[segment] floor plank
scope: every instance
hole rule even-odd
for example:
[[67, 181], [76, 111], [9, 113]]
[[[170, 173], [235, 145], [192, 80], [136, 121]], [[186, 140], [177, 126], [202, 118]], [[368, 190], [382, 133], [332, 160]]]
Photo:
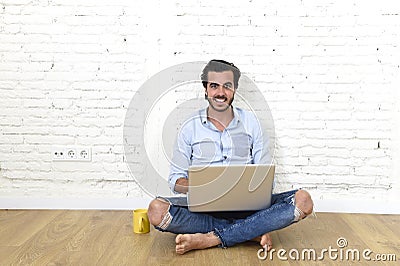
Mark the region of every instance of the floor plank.
[[2, 240], [10, 246], [18, 246], [25, 242], [29, 239], [35, 234], [42, 229], [52, 220], [62, 212], [60, 211], [37, 211], [33, 212], [27, 211], [14, 211], [11, 210], [7, 211], [1, 211], [0, 222], [0, 233]]
[[33, 263], [43, 265], [47, 265], [53, 257], [55, 252], [62, 250], [63, 252], [67, 251], [65, 247], [65, 242], [70, 240], [72, 236], [76, 234], [80, 230], [81, 226], [88, 218], [87, 212], [81, 211], [64, 211], [55, 218], [50, 221], [43, 229], [39, 231], [24, 243], [15, 251], [2, 261], [5, 265], [12, 264], [11, 262], [16, 262], [21, 265], [28, 265]]
[[133, 233], [132, 222], [132, 212], [125, 212], [121, 219], [115, 221], [116, 225], [119, 225], [119, 229], [111, 240], [109, 246], [104, 254], [99, 258], [98, 263], [102, 265], [112, 265], [116, 262], [120, 265], [134, 265], [139, 262], [143, 262], [147, 259], [149, 251], [154, 239], [152, 232], [148, 234], [139, 235]]
[[359, 248], [367, 249], [366, 248], [370, 249], [376, 253], [382, 253], [382, 251], [395, 254], [396, 253], [400, 255], [400, 248], [399, 235], [397, 235], [397, 239], [393, 237], [392, 230], [385, 224], [380, 221], [374, 216], [370, 216], [363, 214], [359, 215], [351, 214], [347, 214], [342, 216], [344, 216], [349, 226], [356, 230], [359, 235], [363, 236], [357, 241], [361, 244]]
[[[56, 265], [81, 265], [86, 263], [84, 262], [98, 262], [102, 256], [106, 253], [111, 243], [110, 239], [114, 238], [120, 229], [121, 222], [120, 221], [125, 218], [124, 212], [119, 211], [119, 212], [94, 211], [86, 213], [89, 215], [88, 220], [84, 220], [85, 222], [77, 232], [67, 241], [64, 244], [66, 252], [62, 249], [54, 253], [52, 260]], [[79, 256], [79, 254], [84, 254], [83, 256]]]

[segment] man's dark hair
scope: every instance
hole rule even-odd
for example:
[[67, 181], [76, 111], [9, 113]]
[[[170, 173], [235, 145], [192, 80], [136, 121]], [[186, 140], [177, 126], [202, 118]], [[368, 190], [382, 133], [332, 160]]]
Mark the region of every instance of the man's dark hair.
[[209, 61], [202, 71], [201, 76], [202, 83], [204, 88], [207, 88], [208, 78], [208, 73], [211, 72], [217, 72], [232, 71], [234, 76], [234, 88], [237, 89], [238, 87], [238, 82], [241, 75], [241, 73], [239, 69], [232, 63], [230, 63], [224, 60], [220, 60], [214, 59], [210, 61]]

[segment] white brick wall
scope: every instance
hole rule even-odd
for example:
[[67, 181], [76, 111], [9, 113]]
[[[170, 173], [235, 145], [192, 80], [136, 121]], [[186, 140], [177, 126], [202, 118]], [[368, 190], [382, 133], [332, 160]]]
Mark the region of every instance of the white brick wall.
[[[135, 92], [145, 80], [164, 68], [183, 62], [219, 58], [234, 62], [245, 73], [255, 81], [268, 101], [275, 121], [277, 144], [276, 157], [278, 190], [296, 187], [308, 188], [316, 200], [357, 199], [373, 199], [393, 202], [398, 200], [399, 184], [399, 130], [400, 124], [399, 59], [400, 6], [394, 1], [260, 1], [154, 1], [101, 1], [95, 0], [61, 1], [1, 0], [0, 8], [0, 198], [49, 198], [144, 198], [144, 194], [133, 181], [124, 160], [122, 133], [126, 109]], [[53, 163], [50, 154], [52, 145], [86, 145], [92, 148], [93, 158], [91, 163]]]

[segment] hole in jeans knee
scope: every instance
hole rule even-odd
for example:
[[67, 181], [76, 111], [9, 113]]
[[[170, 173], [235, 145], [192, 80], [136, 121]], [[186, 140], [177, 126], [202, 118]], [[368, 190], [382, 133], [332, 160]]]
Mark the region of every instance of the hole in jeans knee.
[[160, 224], [156, 226], [164, 230], [167, 229], [170, 224], [172, 220], [173, 216], [170, 214], [169, 210], [169, 208], [167, 212], [164, 216]]
[[163, 218], [167, 212], [169, 212], [170, 205], [166, 202], [165, 202], [158, 199], [154, 199], [149, 205], [148, 212], [148, 216], [151, 224], [156, 226], [162, 222]]
[[294, 222], [296, 222], [304, 218], [305, 217], [306, 217], [303, 211], [296, 206], [295, 205], [294, 214]]
[[296, 194], [295, 201], [295, 205], [302, 213], [304, 217], [305, 217], [313, 212], [313, 202], [310, 195], [307, 191], [301, 190], [299, 190], [297, 195], [297, 192]]

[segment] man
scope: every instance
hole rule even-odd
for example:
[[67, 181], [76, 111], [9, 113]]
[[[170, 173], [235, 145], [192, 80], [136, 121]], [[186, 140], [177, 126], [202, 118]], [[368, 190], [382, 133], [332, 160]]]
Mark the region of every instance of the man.
[[[205, 67], [201, 75], [202, 82], [205, 89], [205, 96], [209, 105], [205, 110], [201, 110], [198, 115], [194, 116], [184, 124], [179, 132], [173, 155], [169, 181], [171, 189], [176, 193], [188, 193], [188, 169], [190, 165], [259, 164], [267, 164], [271, 162], [265, 140], [260, 133], [261, 129], [254, 114], [250, 112], [232, 106], [239, 79], [241, 74], [239, 69], [231, 63], [221, 60], [211, 60]], [[249, 240], [257, 240], [262, 247], [269, 250], [273, 247], [269, 232], [283, 228], [307, 216], [312, 212], [313, 204], [309, 193], [303, 190], [294, 190], [272, 195], [271, 207], [259, 211], [230, 213], [192, 213], [185, 206], [181, 206], [169, 198], [156, 198], [149, 204], [148, 213], [150, 222], [160, 231], [166, 231], [178, 234], [176, 238], [176, 253], [182, 254], [194, 249], [203, 249], [215, 246], [227, 247]]]

